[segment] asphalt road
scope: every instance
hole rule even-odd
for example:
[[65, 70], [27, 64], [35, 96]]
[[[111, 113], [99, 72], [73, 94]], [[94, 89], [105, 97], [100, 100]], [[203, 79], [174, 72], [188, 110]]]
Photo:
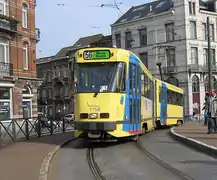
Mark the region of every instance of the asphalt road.
[[159, 180], [163, 179], [168, 180], [181, 180], [178, 176], [169, 171], [151, 159], [140, 150], [134, 142], [129, 142], [124, 144], [113, 146], [108, 147], [103, 149], [101, 148], [95, 149], [96, 156], [95, 158], [97, 163], [101, 169], [101, 171], [106, 178], [106, 179], [111, 180]]
[[[94, 151], [95, 159], [104, 177], [109, 180], [159, 180], [163, 179], [168, 180], [177, 180], [182, 179], [177, 175], [152, 159], [140, 149], [134, 141], [121, 144], [111, 144], [107, 146], [95, 148]], [[196, 152], [195, 150], [185, 146], [171, 138], [168, 134], [169, 130], [162, 130], [160, 131], [155, 131], [147, 134], [140, 138], [140, 144], [152, 154], [172, 167], [182, 172], [192, 179], [199, 180], [217, 180], [217, 160], [200, 152]], [[84, 180], [82, 179], [95, 180], [89, 168], [86, 157], [86, 150], [87, 145], [82, 144], [76, 140], [60, 150], [54, 158], [50, 168], [48, 180]]]
[[151, 133], [146, 134], [145, 136], [141, 138], [141, 144], [150, 152], [155, 156], [162, 160], [171, 166], [181, 171], [196, 180], [216, 180], [217, 178], [217, 161], [216, 159], [202, 153], [198, 152], [197, 152], [193, 149], [187, 147], [171, 138], [168, 134], [169, 130], [162, 130], [160, 131], [155, 131]]
[[[106, 177], [106, 179], [111, 180], [144, 180], [157, 180], [161, 179], [172, 180], [180, 180], [179, 177], [158, 164], [147, 156], [137, 147], [136, 143], [132, 142], [130, 142], [123, 144], [111, 144], [108, 146], [101, 146], [94, 149], [95, 160], [100, 168], [102, 175]], [[86, 146], [80, 145], [78, 141], [71, 143], [67, 146], [61, 149], [58, 153], [54, 158], [49, 172], [49, 176], [48, 180], [81, 180], [86, 179], [90, 180], [94, 179], [92, 174], [87, 163], [86, 156]]]
[[50, 170], [48, 176], [48, 180], [95, 180], [94, 178], [87, 162], [86, 155], [87, 150], [85, 146], [77, 140], [75, 140], [63, 148], [62, 147], [54, 157], [51, 164]]

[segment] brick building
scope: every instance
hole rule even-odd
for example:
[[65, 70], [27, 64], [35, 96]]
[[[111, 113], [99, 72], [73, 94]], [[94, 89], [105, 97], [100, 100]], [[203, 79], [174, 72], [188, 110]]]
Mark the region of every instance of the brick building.
[[36, 77], [36, 44], [40, 38], [40, 31], [35, 28], [35, 0], [27, 0], [23, 1], [19, 0], [0, 0], [0, 119], [18, 118], [23, 116], [23, 112], [25, 109], [28, 113], [28, 116], [37, 116], [37, 89], [39, 85], [40, 81]]

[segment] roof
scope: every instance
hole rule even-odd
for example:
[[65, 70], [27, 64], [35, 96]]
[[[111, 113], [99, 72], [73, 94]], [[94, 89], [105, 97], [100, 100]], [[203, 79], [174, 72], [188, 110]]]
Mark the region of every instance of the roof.
[[36, 64], [39, 64], [51, 62], [53, 57], [56, 57], [54, 56], [48, 56], [50, 57], [45, 57], [37, 59], [36, 60]]
[[[139, 19], [151, 16], [172, 10], [173, 6], [174, 8], [173, 0], [158, 0], [152, 2], [136, 6], [131, 7], [127, 12], [116, 21], [113, 25], [120, 24], [118, 23], [123, 23]], [[203, 0], [198, 1], [200, 2], [200, 8], [203, 9], [208, 9], [207, 5], [207, 1]], [[214, 0], [210, 0], [212, 1]]]
[[133, 7], [132, 7], [122, 16], [116, 21], [113, 25], [117, 24], [134, 20], [150, 16], [154, 15], [168, 11], [172, 8], [173, 8], [173, 1], [171, 0], [157, 0], [159, 1], [155, 1], [148, 3], [144, 4]]
[[67, 55], [70, 50], [81, 48], [85, 46], [87, 46], [96, 41], [98, 41], [104, 37], [102, 34], [97, 34], [95, 35], [89, 36], [80, 38], [74, 45], [62, 48], [56, 55], [55, 57], [62, 57]]

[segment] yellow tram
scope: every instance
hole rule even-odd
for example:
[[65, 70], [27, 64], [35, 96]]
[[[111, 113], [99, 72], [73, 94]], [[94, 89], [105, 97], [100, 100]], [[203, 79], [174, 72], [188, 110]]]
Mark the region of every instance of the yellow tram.
[[[137, 136], [138, 135], [154, 129], [157, 125], [177, 124], [177, 120], [182, 120], [183, 112], [180, 111], [179, 117], [175, 121], [175, 116], [169, 120], [165, 120], [172, 115], [172, 112], [178, 105], [168, 105], [167, 101], [170, 95], [168, 89], [183, 95], [183, 90], [167, 83], [155, 79], [142, 62], [135, 54], [127, 50], [115, 48], [85, 48], [77, 51], [70, 63], [71, 70], [74, 72], [74, 96], [75, 130], [76, 136], [86, 139], [109, 140], [125, 137]], [[159, 95], [165, 95], [167, 94], [166, 99]], [[163, 90], [164, 91], [159, 91], [160, 86]]]

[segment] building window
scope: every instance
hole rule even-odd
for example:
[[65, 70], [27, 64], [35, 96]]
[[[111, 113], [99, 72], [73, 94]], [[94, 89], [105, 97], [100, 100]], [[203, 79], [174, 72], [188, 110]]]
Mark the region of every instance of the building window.
[[47, 79], [47, 76], [46, 72], [43, 72], [43, 79], [46, 83]]
[[24, 70], [28, 70], [28, 43], [24, 43], [23, 46], [23, 68]]
[[63, 96], [64, 94], [64, 87], [62, 85], [60, 88], [59, 94], [60, 92], [60, 96]]
[[48, 95], [49, 99], [52, 99], [52, 89], [48, 89]]
[[142, 53], [138, 54], [140, 55], [140, 58], [144, 65], [148, 68], [148, 53], [146, 52], [147, 53]]
[[[207, 65], [208, 65], [208, 49], [206, 48], [203, 49], [203, 54], [204, 64]], [[215, 49], [211, 49], [211, 60], [213, 65], [215, 66], [216, 64], [216, 60]]]
[[189, 14], [193, 15], [197, 14], [195, 12], [195, 2], [189, 2]]
[[5, 88], [1, 87], [0, 90], [0, 99], [10, 99], [10, 89], [9, 88]]
[[174, 24], [175, 23], [169, 23], [165, 25], [166, 31], [166, 39], [167, 43], [169, 41], [174, 41], [175, 39]]
[[198, 64], [198, 51], [197, 47], [191, 47], [191, 64]]
[[215, 49], [213, 49], [211, 50], [212, 56], [212, 62], [213, 66], [216, 66], [216, 60]]
[[202, 40], [207, 40], [207, 28], [206, 23], [202, 23]]
[[169, 49], [166, 51], [167, 55], [167, 66], [170, 67], [174, 67], [175, 65], [175, 49], [173, 48], [174, 49]]
[[116, 46], [117, 48], [121, 48], [121, 34], [116, 34], [115, 37], [116, 42]]
[[52, 76], [52, 75], [51, 71], [48, 71], [48, 82], [51, 82]]
[[46, 98], [47, 96], [47, 94], [46, 89], [42, 89], [42, 98]]
[[193, 93], [198, 92], [196, 93], [200, 92], [199, 87], [200, 87], [199, 83], [199, 79], [198, 76], [194, 75], [192, 78], [192, 91]]
[[203, 55], [204, 65], [207, 65], [208, 59], [208, 50], [209, 49], [205, 48], [203, 50]]
[[23, 28], [27, 28], [27, 23], [28, 25], [27, 20], [28, 22], [28, 11], [27, 13], [28, 9], [28, 6], [26, 4], [22, 4], [22, 24]]
[[9, 63], [9, 43], [8, 39], [1, 37], [0, 38], [0, 63]]
[[197, 36], [196, 33], [197, 35], [196, 30], [196, 22], [194, 21], [190, 21], [190, 38], [192, 39], [196, 39], [197, 37]]
[[132, 48], [132, 33], [128, 31], [128, 32], [125, 33], [125, 48], [127, 49]]
[[140, 29], [139, 31], [140, 45], [141, 46], [147, 45], [147, 28], [142, 28], [144, 29]]
[[0, 0], [0, 14], [6, 15], [7, 13], [6, 9], [7, 5], [6, 0]]
[[175, 86], [179, 87], [179, 82], [177, 78], [175, 77], [170, 77], [165, 81]]
[[65, 96], [69, 96], [69, 87], [67, 83], [65, 86]]
[[215, 38], [214, 33], [214, 24], [210, 24], [210, 40], [213, 41], [214, 41]]

